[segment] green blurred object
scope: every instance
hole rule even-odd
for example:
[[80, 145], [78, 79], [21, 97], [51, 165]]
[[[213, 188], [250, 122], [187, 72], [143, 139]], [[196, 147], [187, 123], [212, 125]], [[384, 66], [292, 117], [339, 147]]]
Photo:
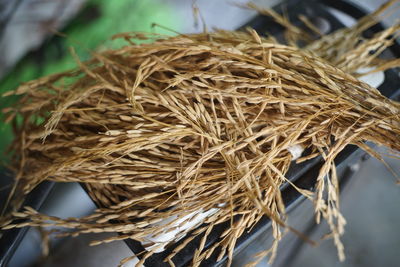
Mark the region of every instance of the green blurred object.
[[[155, 23], [174, 30], [180, 31], [179, 25], [182, 25], [177, 16], [173, 16], [174, 10], [169, 6], [164, 4], [160, 1], [130, 0], [120, 0], [116, 1], [104, 0], [92, 0], [87, 2], [81, 11], [61, 32], [65, 33], [67, 37], [54, 36], [43, 44], [39, 51], [26, 57], [18, 63], [16, 67], [5, 77], [0, 82], [0, 95], [14, 89], [21, 83], [47, 75], [67, 70], [75, 67], [76, 64], [71, 55], [67, 52], [69, 47], [74, 47], [81, 60], [87, 60], [90, 56], [90, 51], [103, 47], [112, 48], [120, 47], [126, 44], [123, 40], [110, 41], [110, 37], [114, 34], [122, 32], [150, 32], [169, 35], [173, 35], [173, 32], [157, 27], [151, 27]], [[4, 124], [4, 115], [2, 111], [0, 114], [0, 161], [5, 164], [9, 158], [9, 153], [5, 153], [7, 146], [12, 142], [13, 136], [11, 124]], [[0, 102], [0, 108], [8, 107], [16, 102], [17, 97], [1, 97]]]

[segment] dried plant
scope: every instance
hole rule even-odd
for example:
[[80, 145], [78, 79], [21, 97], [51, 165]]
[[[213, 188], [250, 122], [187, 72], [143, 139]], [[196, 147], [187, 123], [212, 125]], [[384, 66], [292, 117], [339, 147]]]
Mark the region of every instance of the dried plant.
[[[93, 58], [86, 62], [78, 61], [79, 69], [42, 78], [22, 85], [14, 93], [21, 96], [18, 105], [8, 111], [11, 120], [17, 113], [23, 120], [16, 127], [14, 169], [17, 176], [14, 197], [15, 208], [36, 185], [46, 180], [83, 183], [99, 208], [87, 217], [62, 219], [42, 214], [28, 207], [3, 218], [3, 229], [28, 226], [55, 226], [72, 229], [66, 232], [59, 228], [53, 231], [60, 235], [77, 235], [85, 233], [118, 232], [117, 236], [93, 244], [133, 238], [146, 244], [148, 251], [139, 263], [172, 242], [184, 238], [184, 242], [165, 259], [173, 266], [173, 256], [197, 235], [204, 234], [194, 255], [192, 265], [197, 266], [219, 248], [219, 259], [228, 254], [230, 264], [237, 239], [266, 215], [272, 220], [274, 242], [271, 248], [259, 255], [273, 258], [285, 224], [286, 214], [280, 188], [284, 183], [291, 183], [285, 176], [294, 155], [290, 152], [294, 148], [307, 149], [310, 153], [297, 159], [298, 163], [322, 155], [324, 162], [317, 179], [315, 192], [296, 188], [302, 194], [314, 202], [317, 221], [322, 217], [328, 222], [340, 259], [345, 258], [340, 240], [345, 222], [339, 211], [338, 180], [333, 159], [346, 145], [353, 144], [377, 156], [364, 142], [368, 141], [400, 151], [400, 104], [384, 97], [374, 88], [354, 77], [359, 67], [374, 66], [379, 70], [396, 65], [375, 61], [377, 55], [392, 43], [392, 36], [400, 27], [396, 25], [367, 40], [360, 38], [362, 31], [371, 26], [370, 20], [364, 19], [353, 27], [321, 38], [302, 49], [277, 43], [270, 38], [260, 37], [253, 29], [246, 32], [217, 31], [212, 33], [181, 35], [169, 38], [139, 33], [120, 34], [115, 38], [125, 38], [130, 44], [122, 48], [93, 54]], [[216, 225], [228, 221], [232, 224], [212, 247], [205, 248], [206, 239]], [[152, 38], [154, 43], [134, 45], [136, 38]], [[356, 36], [358, 41], [343, 42], [347, 35]], [[20, 224], [12, 221], [21, 218], [27, 219]], [[153, 242], [161, 237], [169, 236], [162, 242]]]

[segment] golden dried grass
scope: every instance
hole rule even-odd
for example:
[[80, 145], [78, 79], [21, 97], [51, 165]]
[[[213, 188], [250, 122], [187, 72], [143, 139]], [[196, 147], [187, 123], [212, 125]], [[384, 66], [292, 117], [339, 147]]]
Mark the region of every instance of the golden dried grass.
[[[79, 182], [85, 185], [91, 197], [100, 207], [91, 216], [63, 219], [41, 214], [28, 207], [3, 219], [3, 229], [28, 226], [60, 226], [73, 231], [54, 230], [60, 235], [76, 235], [85, 233], [118, 232], [119, 236], [99, 241], [94, 244], [126, 239], [145, 241], [173, 230], [162, 221], [169, 220], [168, 225], [183, 225], [181, 218], [188, 222], [194, 220], [203, 212], [210, 211], [207, 217], [191, 227], [176, 231], [171, 243], [185, 236], [185, 241], [165, 259], [172, 265], [174, 255], [196, 236], [204, 234], [191, 264], [196, 267], [219, 247], [219, 259], [227, 254], [231, 261], [236, 240], [264, 216], [268, 216], [272, 222], [274, 242], [270, 249], [261, 254], [273, 260], [286, 218], [280, 187], [289, 181], [285, 176], [293, 157], [288, 149], [297, 145], [312, 152], [298, 161], [322, 155], [324, 162], [317, 179], [315, 192], [297, 188], [301, 193], [314, 202], [317, 221], [322, 217], [328, 222], [340, 259], [345, 258], [340, 240], [345, 222], [339, 211], [338, 180], [334, 163], [335, 156], [348, 144], [354, 144], [374, 154], [363, 142], [370, 141], [396, 151], [400, 151], [400, 104], [381, 95], [378, 90], [353, 77], [359, 67], [374, 66], [379, 69], [396, 66], [395, 61], [374, 63], [377, 55], [392, 42], [391, 35], [399, 30], [398, 24], [367, 40], [362, 40], [360, 33], [372, 25], [367, 18], [351, 28], [337, 32], [313, 42], [303, 49], [287, 46], [259, 36], [255, 31], [241, 32], [222, 31], [165, 38], [141, 33], [120, 34], [115, 38], [124, 38], [131, 44], [120, 49], [95, 53], [89, 62], [78, 62], [79, 69], [42, 78], [22, 85], [14, 92], [22, 97], [16, 107], [8, 111], [12, 117], [19, 113], [24, 122], [16, 127], [16, 138], [12, 148], [16, 151], [14, 169], [17, 174], [15, 207], [38, 184], [46, 180], [61, 182]], [[205, 240], [216, 225], [231, 220], [231, 225], [216, 244], [205, 250]], [[151, 44], [134, 45], [134, 38], [156, 38]], [[139, 264], [160, 248], [152, 246]], [[26, 218], [24, 223], [12, 223], [17, 218]]]

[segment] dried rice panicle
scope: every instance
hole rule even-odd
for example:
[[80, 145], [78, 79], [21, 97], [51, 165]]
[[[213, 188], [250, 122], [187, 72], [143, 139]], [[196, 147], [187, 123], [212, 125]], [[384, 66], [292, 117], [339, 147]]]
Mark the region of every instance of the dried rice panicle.
[[[317, 179], [315, 192], [296, 188], [314, 202], [318, 221], [321, 216], [329, 223], [340, 258], [344, 259], [343, 248], [340, 239], [345, 221], [339, 211], [338, 181], [333, 159], [347, 144], [354, 144], [368, 150], [364, 142], [369, 141], [400, 152], [400, 104], [381, 95], [377, 90], [350, 75], [363, 64], [344, 52], [332, 59], [323, 40], [304, 49], [283, 45], [258, 36], [254, 31], [246, 32], [217, 31], [213, 33], [184, 35], [156, 40], [149, 44], [133, 45], [134, 34], [119, 34], [132, 44], [122, 48], [94, 54], [90, 62], [78, 62], [79, 69], [49, 76], [24, 84], [14, 92], [22, 98], [9, 115], [21, 114], [24, 122], [16, 127], [14, 170], [18, 173], [14, 198], [16, 208], [26, 194], [43, 181], [79, 182], [85, 185], [91, 197], [100, 207], [87, 217], [62, 219], [42, 214], [28, 207], [3, 218], [3, 229], [28, 226], [59, 226], [73, 230], [69, 232], [58, 230], [57, 235], [76, 235], [86, 233], [119, 232], [117, 236], [94, 244], [132, 238], [148, 244], [148, 251], [143, 260], [170, 243], [185, 238], [166, 260], [172, 264], [174, 255], [196, 236], [203, 235], [191, 265], [197, 266], [219, 248], [219, 260], [226, 254], [231, 261], [236, 240], [266, 215], [272, 220], [274, 242], [271, 249], [258, 256], [269, 256], [272, 261], [285, 224], [286, 216], [280, 186], [288, 181], [285, 175], [293, 158], [291, 148], [309, 149], [314, 157], [322, 155], [324, 162]], [[363, 54], [377, 47], [388, 46], [387, 37], [399, 29], [395, 26], [356, 47]], [[216, 225], [231, 220], [231, 225], [213, 246], [205, 248], [206, 238]], [[173, 236], [162, 244], [154, 246], [150, 243], [173, 229]], [[25, 218], [23, 223], [13, 223], [13, 219]], [[193, 222], [190, 227], [183, 227], [187, 222]]]

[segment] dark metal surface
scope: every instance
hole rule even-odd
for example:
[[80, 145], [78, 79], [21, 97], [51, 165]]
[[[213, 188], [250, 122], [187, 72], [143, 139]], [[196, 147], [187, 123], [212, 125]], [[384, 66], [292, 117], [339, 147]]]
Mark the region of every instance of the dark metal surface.
[[[6, 231], [1, 231], [0, 244], [0, 266], [7, 266], [8, 263], [27, 232], [29, 228], [26, 227], [22, 228], [11, 229]], [[37, 186], [26, 198], [22, 206], [29, 206], [35, 209], [39, 209], [54, 186], [54, 182], [48, 182], [46, 181]], [[0, 206], [3, 206], [5, 204], [13, 182], [13, 178], [9, 172], [4, 169], [0, 171], [0, 179], [3, 190], [0, 193]]]

